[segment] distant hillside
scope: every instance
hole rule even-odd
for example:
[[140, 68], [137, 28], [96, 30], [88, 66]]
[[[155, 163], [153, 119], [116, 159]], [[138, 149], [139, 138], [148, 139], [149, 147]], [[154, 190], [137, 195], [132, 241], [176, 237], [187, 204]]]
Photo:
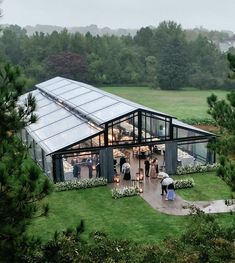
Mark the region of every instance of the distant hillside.
[[[73, 33], [78, 32], [82, 34], [86, 34], [88, 32], [95, 36], [98, 35], [102, 36], [103, 35], [114, 35], [119, 36], [131, 34], [129, 35], [133, 36], [137, 33], [137, 29], [121, 29], [123, 28], [115, 29], [111, 29], [108, 27], [100, 28], [99, 29], [97, 25], [88, 25], [90, 26], [78, 27], [68, 27], [67, 30], [71, 33]], [[34, 26], [28, 26], [24, 27], [26, 30], [28, 35], [30, 36], [34, 34], [36, 32], [41, 32], [50, 34], [54, 31], [59, 31], [57, 32], [63, 31], [64, 27], [49, 25], [38, 25]]]

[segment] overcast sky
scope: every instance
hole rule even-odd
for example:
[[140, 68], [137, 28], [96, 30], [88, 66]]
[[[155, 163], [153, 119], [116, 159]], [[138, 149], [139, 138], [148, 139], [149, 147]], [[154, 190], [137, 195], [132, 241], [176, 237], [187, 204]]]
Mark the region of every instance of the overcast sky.
[[41, 24], [65, 26], [86, 26], [91, 24], [95, 24], [101, 27], [107, 26], [111, 28], [138, 28], [150, 25], [157, 26], [162, 20], [173, 20], [181, 25], [185, 28], [204, 27], [211, 30], [231, 30], [235, 32], [235, 0], [64, 0], [3, 0], [2, 6], [4, 14], [0, 21], [1, 24], [9, 23], [10, 24], [17, 24], [21, 26]]

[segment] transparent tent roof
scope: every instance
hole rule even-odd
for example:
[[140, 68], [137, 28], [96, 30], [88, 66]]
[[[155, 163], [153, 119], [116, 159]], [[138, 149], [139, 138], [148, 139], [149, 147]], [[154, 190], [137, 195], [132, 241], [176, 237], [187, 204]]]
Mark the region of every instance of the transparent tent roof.
[[[42, 93], [37, 90], [31, 92], [36, 99], [37, 107], [35, 113], [39, 119], [36, 123], [29, 125], [26, 129], [34, 139], [44, 150], [48, 154], [52, 153], [68, 146], [74, 143], [82, 140], [87, 138], [100, 132], [101, 129], [95, 126], [90, 124], [87, 120], [82, 118], [78, 115], [61, 106], [59, 103], [48, 98]], [[21, 97], [20, 99], [21, 103], [26, 98], [27, 94]]]
[[[35, 86], [38, 88], [30, 93], [36, 98], [37, 108], [35, 113], [38, 117], [38, 121], [34, 124], [29, 125], [26, 129], [35, 140], [48, 155], [85, 139], [100, 133], [103, 129], [103, 124], [111, 120], [140, 109], [146, 110], [153, 113], [158, 114], [159, 118], [164, 117], [171, 117], [170, 115], [157, 111], [106, 92], [87, 84], [59, 77], [56, 77]], [[173, 118], [173, 125], [187, 129], [190, 129], [205, 134], [212, 134], [179, 121]], [[19, 103], [23, 103], [29, 93], [20, 96]]]
[[36, 85], [37, 88], [55, 98], [60, 100], [64, 104], [66, 104], [80, 112], [86, 117], [90, 119], [95, 123], [99, 125], [118, 117], [124, 114], [138, 109], [142, 109], [150, 111], [167, 117], [171, 117], [170, 115], [148, 108], [144, 106], [127, 100], [99, 89], [87, 84], [63, 78], [59, 77], [55, 78]]

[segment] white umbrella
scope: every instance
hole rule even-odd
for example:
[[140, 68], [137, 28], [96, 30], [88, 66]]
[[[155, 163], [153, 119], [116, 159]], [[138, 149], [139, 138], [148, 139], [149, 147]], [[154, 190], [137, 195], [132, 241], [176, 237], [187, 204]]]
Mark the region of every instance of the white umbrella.
[[170, 176], [166, 173], [164, 172], [159, 172], [159, 177], [165, 178]]
[[162, 185], [168, 185], [174, 182], [172, 178], [168, 177], [164, 178], [162, 181]]

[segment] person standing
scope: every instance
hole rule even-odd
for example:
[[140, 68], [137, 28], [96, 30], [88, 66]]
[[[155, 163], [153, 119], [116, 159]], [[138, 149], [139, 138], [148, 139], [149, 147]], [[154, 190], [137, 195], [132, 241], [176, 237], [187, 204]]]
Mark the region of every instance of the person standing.
[[123, 155], [122, 157], [121, 155], [119, 164], [120, 166], [120, 172], [122, 172], [122, 167], [125, 162], [126, 164], [126, 159]]
[[174, 183], [170, 183], [172, 184], [169, 184], [167, 190], [167, 194], [165, 200], [168, 200], [173, 201], [175, 198], [175, 192]]
[[158, 163], [158, 159], [156, 157], [155, 161], [156, 159], [155, 163], [156, 175], [157, 177], [159, 172]]
[[144, 162], [145, 168], [145, 176], [148, 177], [149, 177], [149, 176], [150, 162], [148, 157]]
[[153, 178], [157, 178], [156, 169], [156, 159], [154, 159], [151, 164], [150, 177]]
[[164, 195], [164, 191], [167, 195], [167, 183], [165, 179], [170, 177], [169, 176], [167, 173], [161, 180], [160, 182], [161, 184], [161, 188], [162, 192], [161, 195]]
[[130, 174], [131, 170], [130, 172], [131, 169], [130, 164], [127, 162], [125, 162], [122, 166], [122, 172], [124, 175], [123, 179], [126, 180], [130, 180], [131, 178], [131, 172]]

